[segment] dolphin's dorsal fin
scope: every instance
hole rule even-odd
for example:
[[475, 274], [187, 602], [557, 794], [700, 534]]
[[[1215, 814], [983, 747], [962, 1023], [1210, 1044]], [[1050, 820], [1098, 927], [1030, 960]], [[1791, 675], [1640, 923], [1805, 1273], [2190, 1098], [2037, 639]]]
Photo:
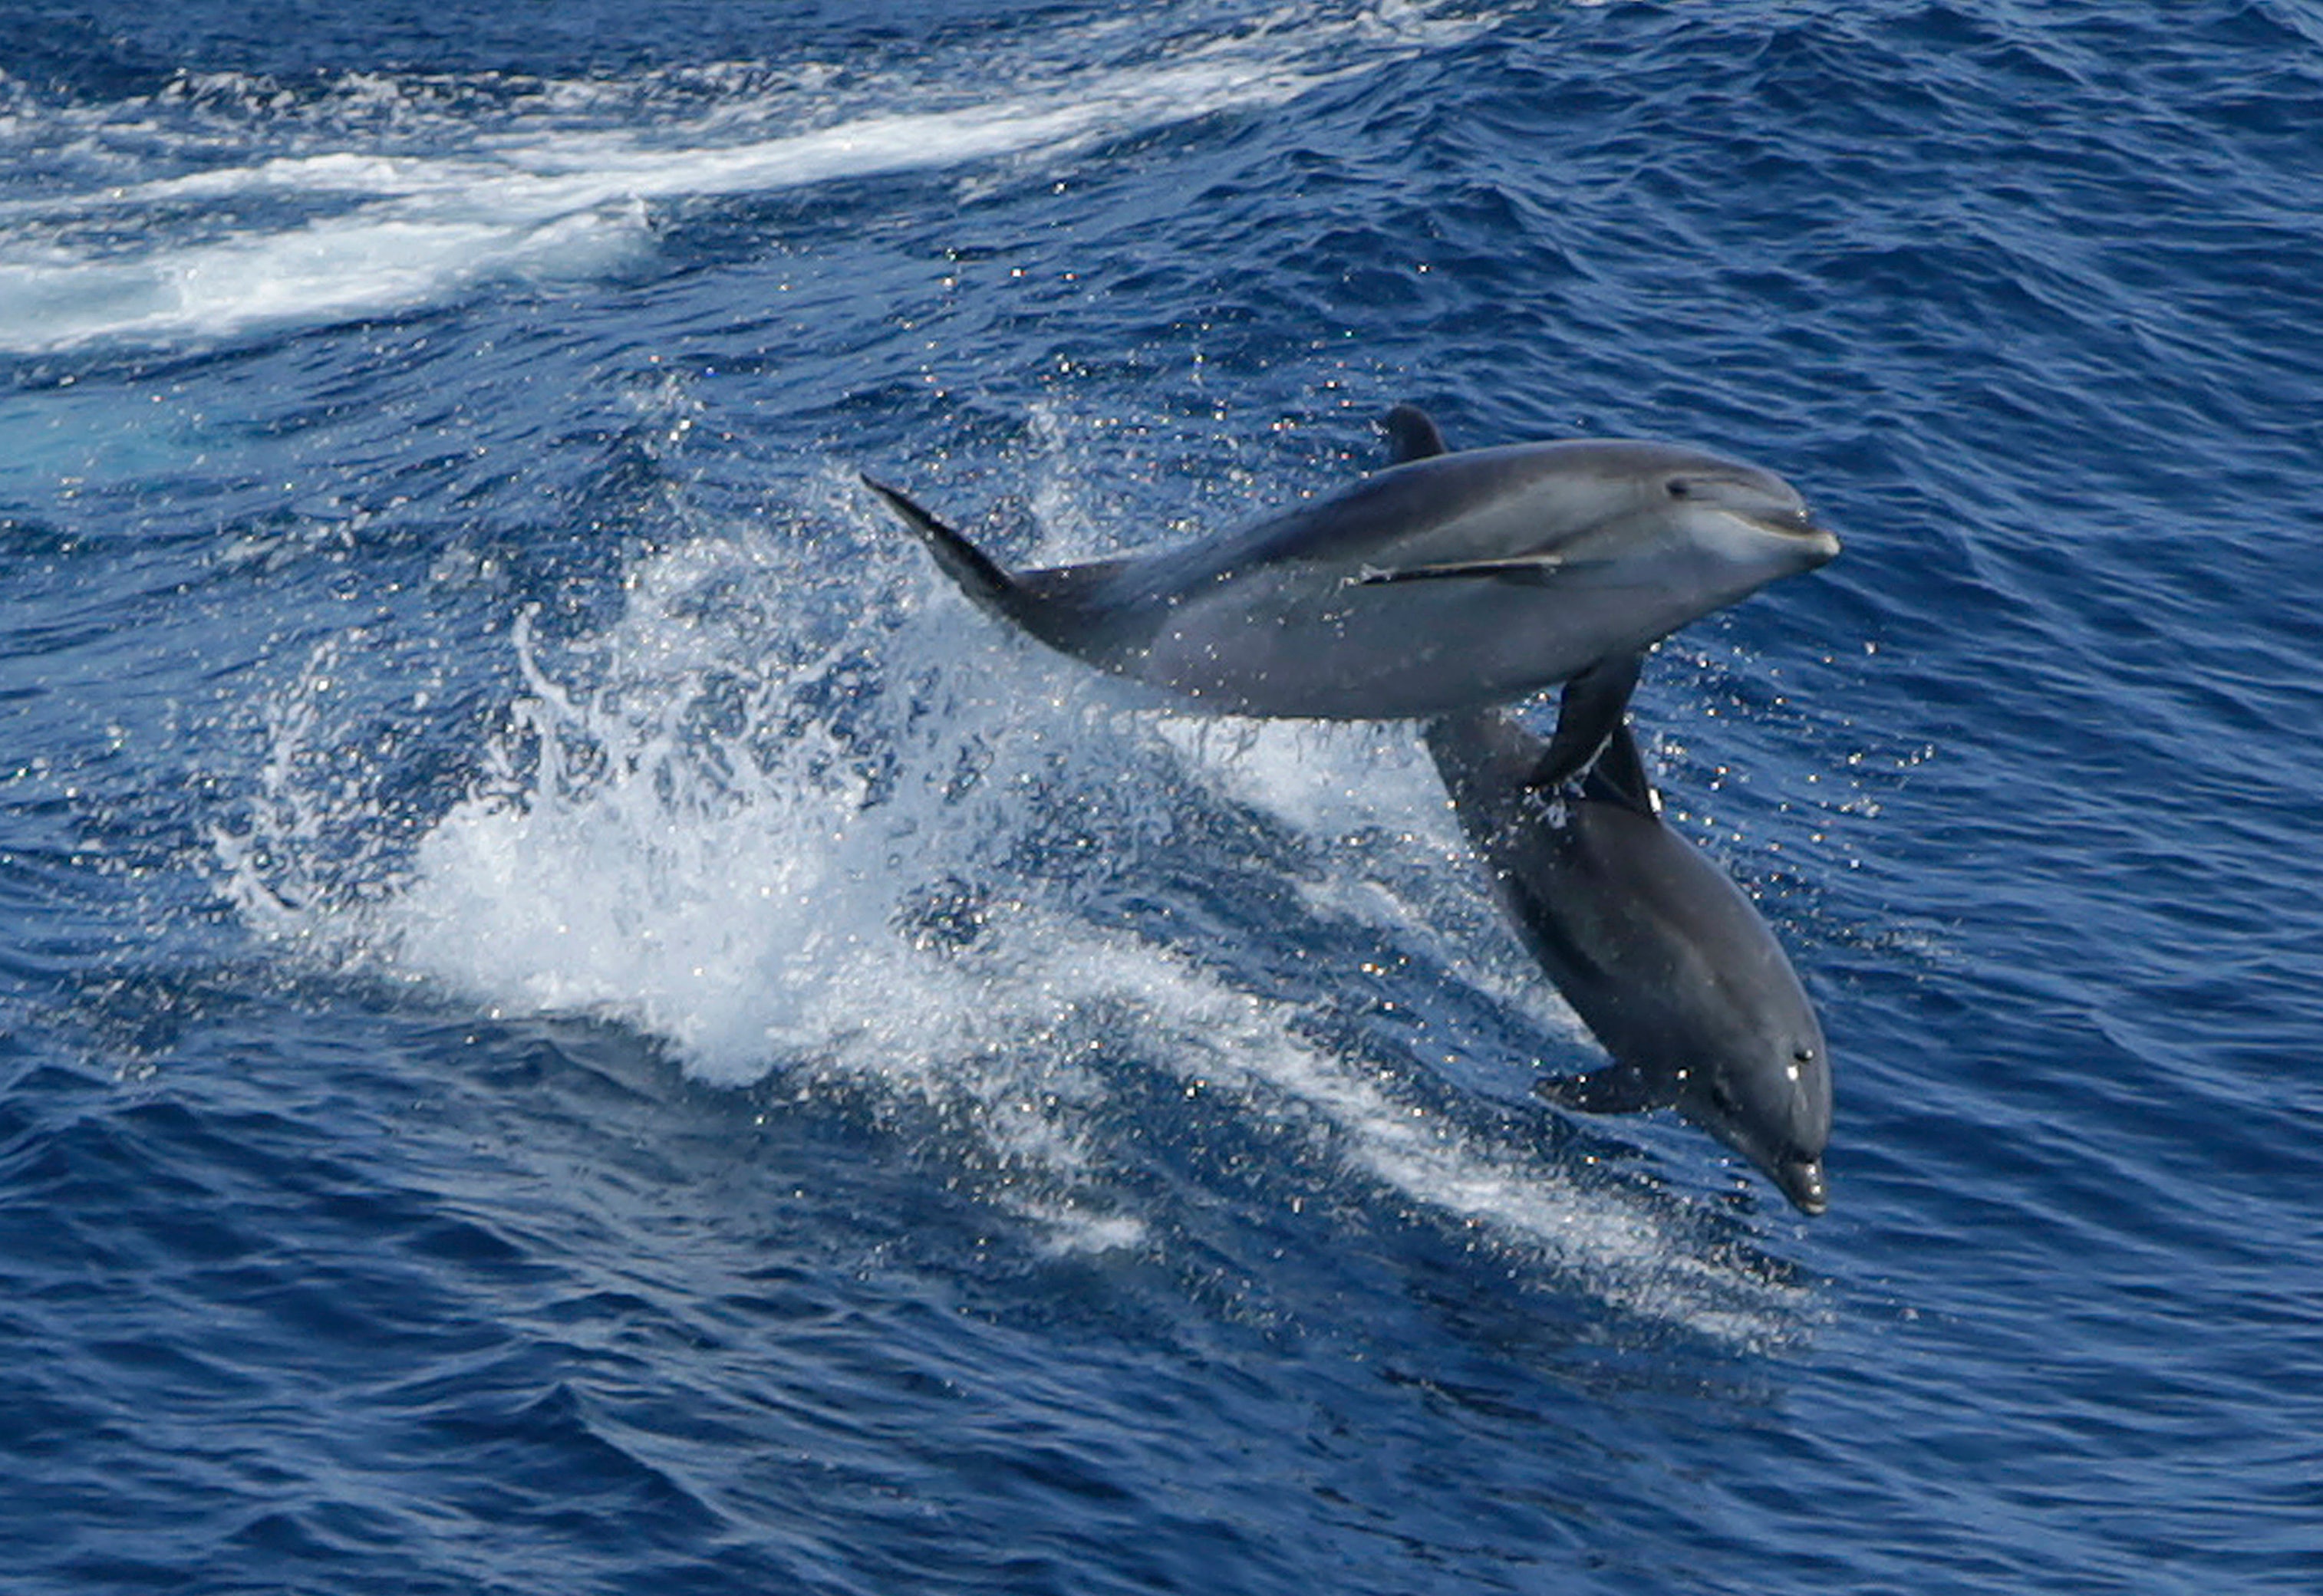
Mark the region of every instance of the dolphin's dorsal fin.
[[1446, 446], [1435, 421], [1420, 407], [1400, 402], [1381, 417], [1378, 424], [1389, 439], [1391, 464], [1401, 464], [1446, 453]]
[[1619, 803], [1649, 818], [1658, 817], [1661, 806], [1657, 792], [1653, 788], [1633, 734], [1626, 720], [1617, 723], [1583, 780], [1582, 794], [1594, 800]]
[[1554, 788], [1581, 772], [1596, 757], [1622, 721], [1643, 665], [1644, 655], [1641, 651], [1606, 657], [1566, 683], [1562, 693], [1558, 723], [1529, 784], [1543, 790]]
[[1558, 1105], [1590, 1114], [1628, 1114], [1675, 1106], [1678, 1098], [1674, 1086], [1657, 1089], [1640, 1071], [1627, 1064], [1612, 1063], [1579, 1076], [1547, 1077], [1534, 1082], [1534, 1094]]

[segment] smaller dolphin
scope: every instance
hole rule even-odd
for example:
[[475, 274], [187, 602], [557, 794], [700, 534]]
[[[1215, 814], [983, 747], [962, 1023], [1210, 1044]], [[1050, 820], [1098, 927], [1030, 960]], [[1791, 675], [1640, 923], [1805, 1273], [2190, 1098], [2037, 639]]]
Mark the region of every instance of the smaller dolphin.
[[945, 573], [975, 602], [1085, 664], [1158, 687], [1185, 708], [1213, 713], [1335, 719], [1419, 719], [1520, 699], [1556, 683], [1575, 682], [1564, 711], [1576, 720], [1537, 779], [1548, 785], [1582, 767], [1619, 719], [1646, 649], [1670, 632], [1779, 578], [1823, 564], [1840, 547], [1789, 483], [1766, 471], [1692, 448], [1657, 442], [1571, 440], [1444, 453], [1432, 425], [1416, 410], [1417, 425], [1395, 434], [1400, 462], [1327, 498], [1237, 531], [1168, 550], [1012, 573], [896, 489], [863, 479], [924, 542]]
[[1611, 1063], [1578, 1077], [1544, 1078], [1535, 1089], [1549, 1101], [1586, 1113], [1611, 1114], [1673, 1107], [1750, 1160], [1805, 1215], [1822, 1215], [1829, 1202], [1823, 1161], [1832, 1116], [1830, 1064], [1819, 1021], [1789, 959], [1752, 902], [1699, 849], [1665, 824], [1628, 725], [1618, 724], [1576, 792], [1544, 793], [1530, 783], [1546, 750], [1542, 739], [1505, 715], [1489, 711], [1435, 720], [1424, 736], [1465, 833], [1488, 867], [1495, 894], [1549, 977], [1611, 1057]]

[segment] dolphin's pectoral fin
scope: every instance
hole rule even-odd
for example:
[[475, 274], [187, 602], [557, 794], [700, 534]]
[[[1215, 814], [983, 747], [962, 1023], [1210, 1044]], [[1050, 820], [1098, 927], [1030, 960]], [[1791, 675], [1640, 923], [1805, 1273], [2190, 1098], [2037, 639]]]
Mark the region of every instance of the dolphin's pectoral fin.
[[1550, 741], [1527, 784], [1538, 790], [1554, 789], [1588, 766], [1621, 726], [1643, 665], [1642, 651], [1607, 658], [1567, 682], [1561, 697], [1559, 719]]
[[1407, 403], [1396, 405], [1381, 418], [1378, 424], [1389, 439], [1391, 464], [1401, 464], [1446, 453], [1446, 445], [1434, 420], [1420, 408]]
[[1614, 1063], [1580, 1076], [1547, 1077], [1534, 1083], [1534, 1094], [1557, 1105], [1589, 1114], [1630, 1114], [1672, 1106], [1676, 1104], [1675, 1091], [1657, 1090], [1643, 1074], [1629, 1065]]
[[1630, 728], [1625, 720], [1617, 721], [1584, 779], [1582, 791], [1585, 797], [1619, 803], [1649, 818], [1657, 818], [1662, 805], [1657, 791], [1653, 788]]
[[1604, 562], [1569, 560], [1558, 555], [1545, 554], [1396, 568], [1366, 567], [1353, 580], [1364, 585], [1455, 579], [1500, 579], [1531, 586], [1550, 586], [1565, 574]]

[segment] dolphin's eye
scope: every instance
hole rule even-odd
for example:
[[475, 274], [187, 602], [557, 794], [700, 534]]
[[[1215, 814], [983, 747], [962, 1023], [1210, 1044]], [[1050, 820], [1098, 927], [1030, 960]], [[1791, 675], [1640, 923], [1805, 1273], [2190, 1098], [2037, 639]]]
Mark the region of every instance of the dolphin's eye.
[[1692, 496], [1694, 491], [1693, 486], [1688, 481], [1683, 478], [1673, 478], [1666, 481], [1666, 487], [1668, 496], [1674, 500], [1684, 500]]
[[1792, 1055], [1794, 1061], [1801, 1065], [1812, 1064], [1815, 1059], [1815, 1051], [1812, 1047], [1801, 1046], [1794, 1049]]

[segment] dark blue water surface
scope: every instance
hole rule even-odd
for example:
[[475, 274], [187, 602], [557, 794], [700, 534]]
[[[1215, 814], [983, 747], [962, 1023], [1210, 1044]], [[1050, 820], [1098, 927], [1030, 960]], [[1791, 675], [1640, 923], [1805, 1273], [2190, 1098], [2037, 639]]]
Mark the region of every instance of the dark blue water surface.
[[[9, 1591], [2187, 1591], [2312, 1590], [2323, 1562], [2323, 23], [2289, 4], [1520, 5], [1168, 0], [1157, 5], [14, 5], [0, 14], [0, 1576]], [[858, 466], [904, 482], [1014, 561], [1088, 557], [1240, 524], [1378, 465], [1374, 416], [1413, 399], [1461, 445], [1588, 434], [1696, 440], [1799, 482], [1848, 541], [1841, 559], [1683, 631], [1655, 656], [1638, 708], [1675, 820], [1754, 889], [1808, 978], [1839, 1059], [1831, 1215], [1809, 1224], [1717, 1144], [1675, 1120], [1567, 1121], [1528, 1098], [1532, 1077], [1595, 1057], [1488, 902], [1407, 727], [1209, 724], [1158, 714], [978, 616], [854, 483]]]

